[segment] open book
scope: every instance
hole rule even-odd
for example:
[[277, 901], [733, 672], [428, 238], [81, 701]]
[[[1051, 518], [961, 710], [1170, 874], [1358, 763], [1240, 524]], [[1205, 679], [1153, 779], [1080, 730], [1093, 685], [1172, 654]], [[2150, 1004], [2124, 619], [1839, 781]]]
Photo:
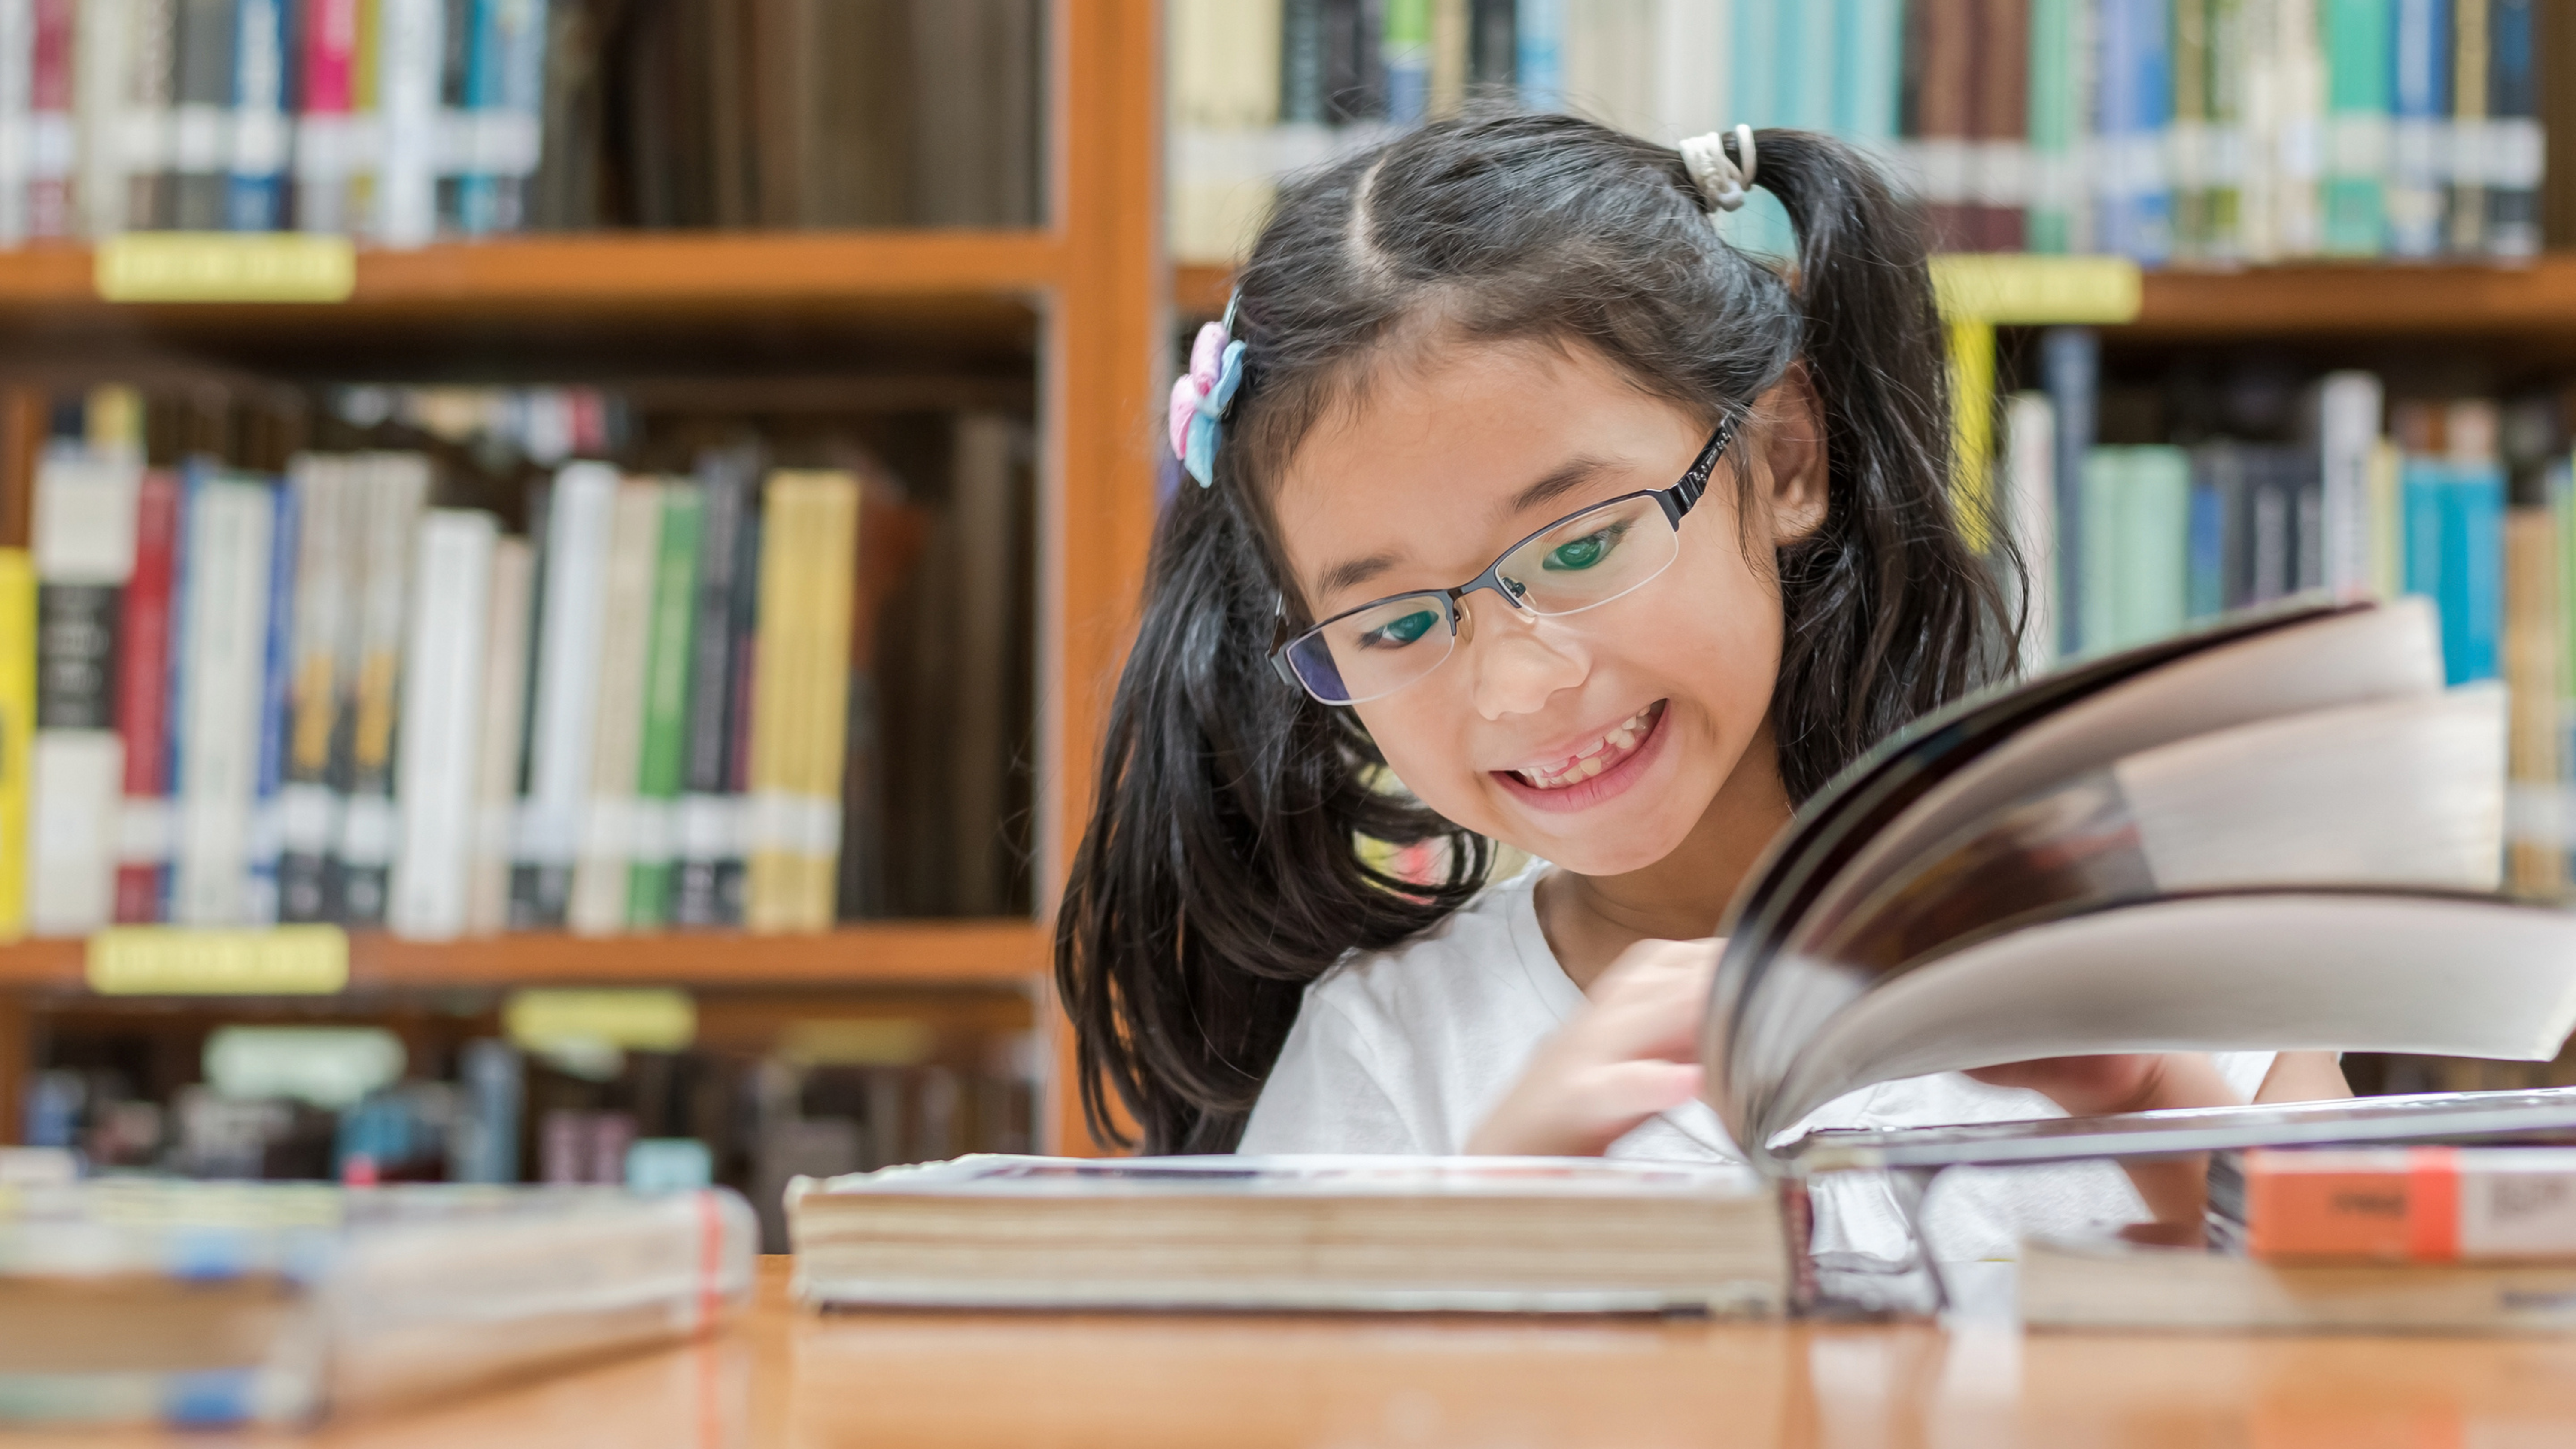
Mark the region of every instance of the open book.
[[[1888, 1152], [1815, 1154], [1795, 1129], [1824, 1103], [1878, 1082], [2037, 1058], [2126, 1052], [2333, 1049], [2547, 1060], [2576, 1026], [2576, 915], [2496, 896], [2503, 837], [2505, 718], [2500, 687], [2446, 689], [2432, 609], [2412, 597], [2387, 604], [2310, 602], [2245, 616], [1973, 699], [1918, 724], [1837, 778], [1778, 842], [1734, 904], [1703, 1038], [1709, 1100], [1758, 1170], [1789, 1177], [1814, 1167], [1889, 1165]], [[1957, 1160], [2110, 1156], [2110, 1142], [2058, 1125], [2027, 1124], [2025, 1151], [1998, 1154], [1994, 1129], [1956, 1147]], [[1937, 1166], [1944, 1138], [1904, 1155], [1915, 1166]]]

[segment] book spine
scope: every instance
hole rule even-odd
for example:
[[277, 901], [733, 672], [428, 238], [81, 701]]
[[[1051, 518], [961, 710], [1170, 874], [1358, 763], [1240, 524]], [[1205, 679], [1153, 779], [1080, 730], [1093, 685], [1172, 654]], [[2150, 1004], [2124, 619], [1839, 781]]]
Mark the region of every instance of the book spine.
[[75, 39], [77, 160], [74, 187], [80, 231], [89, 238], [102, 238], [125, 230], [128, 187], [121, 137], [122, 107], [131, 64], [131, 28], [137, 8], [130, 0], [82, 4], [77, 11]]
[[473, 858], [484, 664], [498, 527], [490, 514], [434, 509], [421, 520], [416, 547], [417, 606], [411, 611], [403, 653], [401, 748], [398, 761], [399, 829], [387, 923], [397, 935], [443, 941], [463, 935], [468, 927], [470, 862]]
[[32, 239], [67, 239], [79, 234], [73, 191], [78, 151], [76, 125], [76, 74], [77, 0], [34, 0], [33, 39], [29, 84], [27, 228]]
[[30, 925], [40, 935], [79, 935], [106, 925], [114, 917], [114, 819], [123, 776], [122, 741], [116, 732], [117, 628], [123, 588], [132, 575], [138, 464], [91, 453], [76, 446], [59, 446], [39, 463], [31, 555], [38, 577], [36, 649], [36, 729], [32, 756]]
[[2247, 88], [2246, 50], [2251, 39], [2244, 0], [2207, 0], [2209, 40], [2206, 125], [2203, 142], [2206, 186], [2206, 254], [2213, 262], [2231, 265], [2245, 256], [2244, 200], [2247, 166], [2245, 107]]
[[179, 649], [177, 801], [179, 818], [169, 917], [177, 925], [232, 926], [246, 924], [249, 850], [265, 640], [269, 550], [274, 508], [267, 486], [199, 469], [189, 479], [186, 563]]
[[1428, 115], [1431, 56], [1431, 0], [1383, 0], [1381, 51], [1385, 90], [1385, 117], [1391, 124], [1404, 125], [1417, 123]]
[[266, 622], [257, 735], [256, 774], [250, 832], [247, 919], [254, 924], [275, 924], [280, 918], [279, 868], [282, 851], [282, 790], [292, 694], [294, 663], [293, 617], [300, 522], [297, 496], [291, 488], [272, 488], [274, 507], [265, 607]]
[[2445, 130], [2440, 179], [2447, 183], [2444, 211], [2435, 225], [2444, 247], [2456, 256], [2475, 257], [2486, 252], [2487, 175], [2495, 138], [2491, 135], [2492, 11], [2490, 0], [2450, 0], [2451, 42], [2448, 51], [2450, 118]]
[[2392, 1149], [2250, 1151], [2243, 1154], [2247, 1253], [2264, 1261], [2347, 1260], [2436, 1263], [2470, 1261], [2556, 1260], [2576, 1256], [2576, 1155], [2552, 1148], [2430, 1146]]
[[1517, 76], [1517, 0], [1469, 0], [1469, 84], [1477, 96], [1508, 93], [1515, 87]]
[[523, 539], [499, 538], [494, 542], [479, 695], [481, 706], [476, 753], [465, 930], [472, 935], [495, 934], [507, 929], [511, 870], [511, 826], [525, 740], [526, 702], [535, 566], [531, 545]]
[[2006, 476], [2009, 481], [2008, 516], [2012, 537], [2021, 562], [2020, 601], [2022, 606], [2020, 664], [2025, 676], [2045, 670], [2055, 657], [2058, 599], [2056, 584], [2058, 530], [2054, 481], [2056, 430], [2054, 410], [2046, 393], [2022, 392], [2011, 397], [2006, 412]]
[[2323, 250], [2330, 255], [2364, 257], [2378, 255], [2384, 245], [2384, 188], [2389, 166], [2390, 64], [2393, 42], [2392, 0], [2320, 0], [2327, 78], [2327, 141], [2325, 161]]
[[1287, 125], [1320, 126], [1327, 121], [1324, 74], [1324, 0], [1281, 0], [1280, 123]]
[[2057, 570], [2055, 585], [2059, 608], [2058, 653], [2063, 657], [2094, 646], [2083, 630], [2086, 589], [2082, 540], [2088, 536], [2084, 517], [2086, 460], [2094, 448], [2099, 367], [2099, 337], [2089, 329], [2060, 327], [2047, 330], [2041, 337], [2042, 382], [2051, 402], [2055, 425], [2052, 479], [2056, 490]]
[[1430, 32], [1427, 83], [1427, 110], [1433, 116], [1455, 115], [1465, 101], [1470, 86], [1471, 62], [1471, 33], [1470, 0], [1428, 0]]
[[591, 749], [591, 773], [568, 918], [571, 929], [588, 934], [611, 934], [624, 928], [634, 840], [634, 809], [641, 748], [646, 656], [650, 646], [654, 566], [659, 552], [662, 506], [661, 485], [645, 478], [621, 483], [613, 512], [604, 594], [603, 630], [595, 665], [598, 681]]
[[441, 79], [445, 50], [445, 6], [442, 0], [374, 0], [378, 24], [375, 49], [377, 154], [371, 192], [377, 241], [398, 248], [424, 246], [434, 239], [437, 231]]
[[182, 495], [176, 474], [156, 469], [141, 476], [136, 494], [134, 568], [123, 598], [119, 648], [118, 725], [124, 748], [123, 799], [118, 813], [115, 920], [122, 925], [159, 922], [163, 877], [172, 857], [172, 814], [166, 786], [173, 575]]
[[521, 930], [565, 925], [591, 781], [592, 736], [598, 703], [598, 670], [611, 528], [619, 482], [616, 470], [601, 463], [568, 464], [552, 481], [545, 529], [529, 748], [528, 783], [516, 833], [510, 924]]
[[2124, 484], [2126, 510], [2121, 540], [2122, 626], [2127, 641], [2140, 642], [2179, 632], [2187, 617], [2190, 493], [2190, 465], [2181, 448], [2159, 445], [2132, 449]]
[[494, 229], [489, 219], [495, 195], [491, 176], [483, 165], [482, 138], [485, 126], [497, 111], [501, 93], [503, 40], [501, 0], [450, 0], [447, 14], [453, 63], [442, 110], [457, 144], [447, 159], [456, 173], [452, 180], [441, 178], [442, 191], [453, 194], [452, 204], [441, 204], [442, 215], [463, 235], [486, 235]]
[[757, 933], [793, 930], [796, 875], [796, 736], [804, 723], [797, 705], [804, 681], [797, 674], [801, 653], [790, 638], [805, 622], [797, 613], [808, 581], [800, 574], [807, 559], [797, 540], [811, 528], [804, 491], [783, 474], [772, 474], [764, 486], [762, 545], [758, 575], [759, 598], [750, 733], [744, 924]]
[[279, 229], [284, 220], [285, 178], [291, 138], [287, 0], [237, 0], [230, 169], [226, 222], [229, 230], [268, 231]]
[[2226, 569], [2226, 496], [2214, 462], [2205, 448], [2195, 457], [2190, 504], [2188, 553], [2187, 612], [2194, 620], [2215, 615], [2227, 608]]
[[132, 0], [129, 64], [117, 126], [120, 159], [128, 182], [123, 224], [132, 229], [162, 229], [173, 222], [173, 100], [177, 58], [178, 0]]
[[[1836, 0], [1832, 53], [1836, 70], [1833, 92], [1833, 129], [1840, 137], [1884, 160], [1895, 156], [1901, 129], [1904, 31], [1901, 0]], [[1709, 54], [1723, 52], [1722, 41], [1694, 46], [1680, 56], [1677, 68], [1686, 74], [1704, 74]], [[1730, 124], [1721, 112], [1713, 125], [1702, 129], [1718, 129]]]
[[2486, 143], [2480, 150], [2486, 206], [2484, 249], [2489, 256], [2517, 259], [2535, 256], [2542, 247], [2541, 189], [2545, 175], [2546, 140], [2540, 113], [2537, 0], [2489, 0], [2490, 70]]
[[2211, 109], [2209, 91], [2211, 39], [2208, 28], [2210, 7], [2207, 0], [2171, 0], [2171, 116], [2168, 139], [2171, 184], [2172, 258], [2179, 263], [2206, 263], [2211, 247], [2207, 137]]
[[287, 752], [279, 795], [279, 919], [291, 922], [324, 922], [330, 914], [330, 856], [340, 830], [345, 780], [340, 772], [348, 743], [343, 702], [353, 683], [344, 676], [343, 660], [353, 649], [353, 565], [363, 544], [349, 459], [304, 453], [290, 463], [289, 487], [298, 497], [300, 521], [294, 603], [294, 653]]
[[672, 921], [672, 891], [678, 799], [686, 776], [693, 624], [697, 601], [697, 569], [703, 533], [704, 496], [694, 484], [666, 484], [650, 609], [650, 636], [643, 682], [642, 735], [638, 762], [626, 924], [634, 930], [655, 930]]
[[31, 87], [34, 52], [34, 0], [0, 0], [0, 248], [18, 248], [28, 240], [28, 194], [32, 141]]
[[2443, 246], [2445, 189], [2452, 149], [2450, 44], [2452, 37], [2449, 0], [2395, 0], [2393, 81], [2391, 91], [2391, 155], [2386, 199], [2388, 250], [2395, 256], [2418, 258], [2434, 256]]
[[732, 645], [726, 785], [729, 798], [729, 823], [724, 837], [727, 850], [716, 871], [718, 923], [738, 926], [747, 919], [748, 859], [753, 830], [754, 803], [751, 788], [755, 697], [759, 679], [759, 641], [766, 518], [758, 512], [746, 510], [740, 525], [731, 620]]
[[294, 123], [294, 210], [297, 226], [308, 233], [338, 234], [353, 230], [348, 187], [353, 148], [352, 119], [360, 0], [300, 0], [305, 8], [301, 30], [302, 104]]
[[1976, 204], [1976, 241], [1981, 250], [2014, 253], [2025, 248], [2030, 192], [2028, 122], [2030, 0], [1977, 0], [1976, 24], [1975, 89], [1971, 109], [1973, 138], [1971, 191]]
[[2558, 805], [2564, 774], [2560, 753], [2558, 655], [2559, 563], [2555, 520], [2548, 506], [2508, 508], [2504, 524], [2504, 592], [2502, 667], [2508, 702], [2507, 881], [2516, 891], [2548, 896], [2562, 891], [2568, 879]]
[[743, 571], [738, 566], [748, 461], [739, 456], [719, 453], [703, 462], [701, 543], [685, 727], [686, 765], [675, 825], [677, 849], [670, 917], [679, 926], [720, 925], [718, 880], [721, 862], [732, 853], [733, 798], [728, 795], [728, 769], [733, 735], [734, 595]]
[[170, 225], [179, 230], [208, 231], [224, 229], [230, 160], [226, 122], [233, 103], [238, 0], [177, 0], [173, 93]]
[[548, 7], [545, 0], [493, 0], [499, 37], [494, 95], [480, 122], [476, 138], [479, 193], [469, 192], [463, 205], [468, 233], [514, 232], [525, 226], [527, 185], [540, 163], [547, 84]]
[[[843, 774], [850, 707], [849, 680], [859, 541], [861, 492], [858, 480], [844, 473], [812, 476], [814, 527], [804, 544], [814, 557], [807, 571], [815, 592], [807, 612], [811, 634], [805, 645], [807, 716], [802, 752], [795, 929], [822, 932], [834, 923], [843, 828]], [[1007, 490], [1008, 420], [994, 418], [961, 420], [960, 442], [970, 446], [978, 429], [1005, 454], [1003, 475], [985, 480]], [[987, 578], [988, 586], [967, 595], [985, 615], [998, 621], [1009, 593], [1007, 578]], [[999, 651], [970, 636], [967, 656], [999, 663]], [[996, 728], [1003, 712], [996, 698], [984, 728]], [[1003, 517], [988, 539], [1008, 539], [1009, 518]], [[1005, 678], [1005, 671], [997, 666], [981, 677], [987, 683]], [[995, 549], [992, 563], [1007, 568], [1011, 554]], [[983, 853], [969, 847], [963, 854], [989, 854], [992, 832], [977, 832], [986, 835]], [[992, 507], [976, 508], [980, 522], [992, 522]], [[988, 500], [1007, 510], [1007, 499]]]
[[2443, 594], [2439, 595], [2444, 621], [2448, 682], [2454, 685], [2495, 678], [2499, 670], [2502, 631], [2505, 482], [2501, 467], [2492, 461], [2452, 464], [2449, 486], [2442, 491]]
[[30, 875], [29, 785], [37, 706], [36, 666], [38, 621], [37, 577], [26, 550], [0, 548], [0, 940], [15, 940], [27, 932]]
[[2329, 375], [2320, 384], [2318, 398], [2319, 461], [2323, 484], [2324, 586], [2339, 592], [2370, 587], [2374, 581], [2369, 542], [2369, 475], [2374, 447], [2381, 433], [2382, 389], [2376, 374], [2347, 370]]
[[398, 718], [401, 656], [414, 536], [429, 493], [429, 461], [421, 455], [395, 453], [364, 454], [357, 462], [363, 522], [363, 571], [352, 594], [357, 602], [347, 793], [333, 855], [331, 875], [333, 917], [346, 925], [364, 927], [384, 924], [396, 824], [393, 802], [395, 729]]
[[[1515, 71], [1522, 105], [1530, 110], [1548, 111], [1560, 109], [1565, 103], [1563, 65], [1567, 0], [1519, 0], [1514, 9]], [[1762, 0], [1736, 0], [1739, 5], [1758, 4]]]

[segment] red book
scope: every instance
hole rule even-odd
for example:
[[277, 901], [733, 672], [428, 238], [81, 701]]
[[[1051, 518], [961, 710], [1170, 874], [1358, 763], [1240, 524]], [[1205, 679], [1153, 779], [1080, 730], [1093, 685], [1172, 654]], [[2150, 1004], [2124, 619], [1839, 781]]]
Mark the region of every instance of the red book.
[[360, 0], [302, 0], [302, 101], [296, 121], [295, 223], [304, 231], [336, 232], [352, 229], [348, 209], [348, 181], [354, 161], [350, 132]]
[[172, 601], [182, 496], [178, 476], [165, 469], [145, 472], [138, 490], [135, 567], [122, 601], [120, 674], [117, 693], [118, 728], [125, 745], [125, 802], [119, 826], [116, 920], [122, 924], [152, 924], [161, 918], [162, 877], [170, 852], [171, 823], [168, 790], [167, 712]]
[[33, 0], [34, 26], [30, 86], [28, 227], [32, 238], [70, 238], [78, 229], [72, 202], [77, 143], [74, 114], [75, 80], [74, 58], [78, 0]]
[[2576, 1260], [2576, 1149], [2548, 1146], [2428, 1147], [2251, 1149], [2240, 1157], [2246, 1249], [2250, 1256], [2269, 1261], [2345, 1260], [2418, 1263]]

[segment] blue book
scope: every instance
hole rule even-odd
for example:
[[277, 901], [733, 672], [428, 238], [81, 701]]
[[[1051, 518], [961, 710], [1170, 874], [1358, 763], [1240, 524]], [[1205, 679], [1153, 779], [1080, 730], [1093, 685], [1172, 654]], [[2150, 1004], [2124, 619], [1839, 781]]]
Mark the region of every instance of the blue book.
[[1551, 111], [1563, 108], [1563, 46], [1566, 0], [1517, 0], [1515, 15], [1515, 55], [1521, 104], [1532, 110]]
[[2171, 204], [2164, 157], [2171, 117], [2170, 0], [2101, 0], [2098, 11], [2096, 140], [2098, 144], [2096, 239], [2102, 250], [2150, 264], [2163, 263], [2171, 252]]
[[[1762, 129], [1788, 125], [1795, 79], [1789, 75], [1788, 52], [1796, 45], [1799, 23], [1793, 7], [1797, 0], [1735, 0], [1730, 39], [1730, 101], [1735, 122]], [[1780, 259], [1795, 258], [1795, 232], [1776, 197], [1757, 185], [1739, 210], [1722, 215], [1721, 223], [1726, 240], [1741, 250]], [[1835, 13], [1833, 5], [1819, 6], [1829, 18]]]
[[173, 559], [167, 628], [167, 688], [164, 701], [165, 739], [164, 796], [171, 808], [174, 834], [159, 870], [159, 900], [154, 919], [165, 923], [176, 920], [176, 820], [184, 779], [186, 702], [189, 651], [181, 645], [187, 637], [189, 585], [193, 550], [190, 545], [203, 488], [220, 472], [220, 463], [207, 456], [194, 456], [183, 463], [178, 524], [173, 542]]
[[293, 617], [300, 530], [299, 494], [291, 487], [277, 486], [271, 547], [263, 673], [253, 805], [250, 858], [249, 917], [254, 924], [270, 924], [280, 920], [279, 864], [283, 849], [280, 795], [283, 779], [294, 665]]
[[2447, 681], [2453, 685], [2499, 677], [2503, 622], [2503, 529], [2506, 487], [2502, 466], [2491, 462], [2451, 465], [2449, 486], [2443, 491], [2443, 591], [2441, 595]]
[[2441, 250], [2448, 146], [2447, 122], [2451, 108], [2451, 7], [2447, 0], [2395, 0], [2389, 183], [2383, 198], [2390, 252], [2401, 257], [2430, 257]]
[[2409, 454], [2401, 464], [2399, 510], [2401, 523], [2402, 581], [2404, 592], [2432, 599], [2440, 619], [2447, 677], [2458, 682], [2459, 656], [2451, 602], [2445, 598], [2444, 579], [2447, 551], [2444, 542], [2449, 465], [2441, 458]]
[[1903, 0], [1833, 0], [1834, 67], [1832, 129], [1839, 137], [1882, 156], [1892, 151], [1899, 132], [1902, 83]]
[[1836, 120], [1837, 22], [1842, 16], [1838, 4], [1810, 0], [1793, 5], [1780, 31], [1781, 51], [1774, 63], [1783, 80], [1779, 125], [1822, 132], [1833, 129]]
[[2208, 618], [2223, 612], [2227, 605], [2226, 589], [2227, 501], [2221, 478], [2206, 453], [2194, 461], [2189, 505], [2186, 616], [2194, 620]]
[[239, 0], [235, 15], [231, 167], [226, 199], [225, 226], [234, 231], [269, 231], [283, 228], [291, 128], [289, 70], [293, 53], [290, 41], [291, 5], [285, 0]]
[[2493, 0], [2490, 8], [2489, 137], [2485, 202], [2486, 206], [2485, 247], [2490, 256], [2529, 257], [2541, 248], [2540, 192], [2546, 143], [2539, 111], [2539, 79], [2536, 68], [2537, 26], [2535, 0]]
[[2093, 448], [2096, 426], [2100, 339], [2090, 328], [2060, 327], [2046, 330], [2040, 340], [2043, 384], [2056, 418], [2053, 480], [2056, 492], [2060, 657], [2069, 657], [2090, 646], [2081, 626], [2082, 610], [2071, 605], [2082, 596], [2080, 541], [2086, 537], [2083, 480], [2086, 457]]

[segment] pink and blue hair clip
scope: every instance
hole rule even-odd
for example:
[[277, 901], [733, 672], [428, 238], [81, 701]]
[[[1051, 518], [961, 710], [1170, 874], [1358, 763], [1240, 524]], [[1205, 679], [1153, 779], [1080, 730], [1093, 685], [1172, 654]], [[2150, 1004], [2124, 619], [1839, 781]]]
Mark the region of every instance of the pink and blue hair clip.
[[1203, 325], [1193, 344], [1188, 371], [1173, 385], [1169, 409], [1170, 442], [1176, 457], [1201, 488], [1212, 486], [1214, 457], [1221, 435], [1221, 424], [1242, 381], [1245, 344], [1230, 335], [1236, 303], [1231, 297], [1223, 321]]

